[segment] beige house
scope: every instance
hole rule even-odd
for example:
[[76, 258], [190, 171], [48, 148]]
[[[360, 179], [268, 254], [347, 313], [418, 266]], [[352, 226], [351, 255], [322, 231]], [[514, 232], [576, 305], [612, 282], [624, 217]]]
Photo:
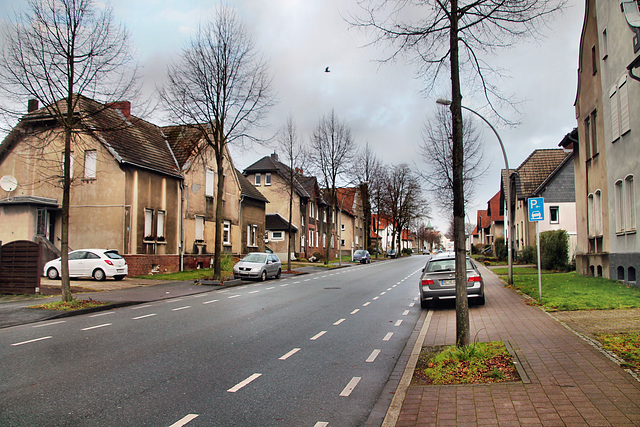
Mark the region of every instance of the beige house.
[[[216, 178], [207, 173], [211, 158], [205, 148], [200, 154], [198, 141], [188, 137], [189, 132], [176, 128], [161, 128], [130, 114], [130, 102], [120, 102], [104, 105], [84, 97], [79, 97], [77, 113], [81, 123], [73, 134], [72, 149], [69, 236], [69, 249], [94, 247], [116, 249], [127, 258], [130, 275], [179, 270], [185, 264], [192, 267], [209, 265], [213, 247], [214, 225], [208, 220], [214, 206], [206, 194], [209, 181]], [[5, 242], [24, 239], [46, 241], [51, 249], [59, 252], [61, 229], [63, 133], [49, 109], [45, 107], [28, 112], [0, 146], [0, 176], [17, 182], [16, 188], [0, 189], [0, 239]], [[242, 194], [238, 178], [229, 157], [228, 183], [225, 187], [225, 216], [236, 227], [230, 231], [228, 253], [242, 252]], [[256, 237], [264, 223], [256, 220]]]

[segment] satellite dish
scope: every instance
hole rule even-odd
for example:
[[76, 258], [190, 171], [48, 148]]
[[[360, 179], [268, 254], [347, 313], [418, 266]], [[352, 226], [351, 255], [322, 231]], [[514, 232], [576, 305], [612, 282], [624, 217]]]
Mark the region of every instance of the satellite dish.
[[14, 191], [17, 187], [18, 183], [16, 178], [10, 175], [6, 175], [1, 178], [0, 179], [0, 188], [8, 192]]

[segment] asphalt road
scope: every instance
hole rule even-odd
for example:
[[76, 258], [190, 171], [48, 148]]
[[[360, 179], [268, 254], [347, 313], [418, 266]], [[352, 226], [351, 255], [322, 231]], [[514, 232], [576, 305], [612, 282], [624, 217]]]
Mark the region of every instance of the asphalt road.
[[364, 423], [375, 404], [421, 313], [417, 296], [417, 279], [426, 258], [417, 256], [242, 286], [177, 299], [0, 330], [0, 426], [46, 425], [141, 426], [356, 426]]

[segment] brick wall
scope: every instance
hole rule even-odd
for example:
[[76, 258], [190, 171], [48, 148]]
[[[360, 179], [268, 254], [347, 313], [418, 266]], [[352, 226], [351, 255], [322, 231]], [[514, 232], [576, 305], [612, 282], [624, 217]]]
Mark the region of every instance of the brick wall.
[[123, 256], [127, 262], [129, 270], [129, 276], [150, 275], [154, 269], [157, 273], [175, 272], [179, 271], [180, 263], [179, 255], [123, 255]]

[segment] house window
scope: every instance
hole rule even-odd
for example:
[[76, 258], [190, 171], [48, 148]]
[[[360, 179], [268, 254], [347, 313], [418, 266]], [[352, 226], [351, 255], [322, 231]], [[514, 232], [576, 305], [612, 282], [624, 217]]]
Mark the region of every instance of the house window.
[[587, 116], [584, 121], [585, 142], [586, 156], [587, 161], [592, 158], [591, 157], [591, 144], [590, 140], [591, 134], [591, 129], [590, 116]]
[[277, 241], [282, 240], [284, 240], [284, 236], [283, 231], [272, 231], [271, 234], [271, 240]]
[[326, 247], [326, 233], [323, 233], [322, 240], [322, 247]]
[[248, 225], [247, 228], [247, 245], [251, 247], [256, 247], [257, 245], [257, 225]]
[[165, 236], [165, 218], [166, 212], [164, 211], [158, 211], [157, 214], [157, 231], [156, 236], [158, 240], [164, 240]]
[[256, 173], [255, 176], [255, 182], [254, 180], [255, 186], [260, 186], [261, 184], [261, 175], [260, 173]]
[[326, 223], [327, 221], [327, 212], [323, 210], [323, 222]]
[[602, 58], [603, 60], [607, 58], [608, 54], [608, 42], [607, 31], [605, 28], [602, 33], [602, 46], [601, 44], [602, 52]]
[[314, 240], [314, 232], [313, 230], [309, 230], [309, 247], [315, 247]]
[[345, 224], [341, 224], [341, 231], [345, 231]]
[[153, 233], [152, 229], [153, 221], [153, 210], [149, 209], [145, 209], [144, 212], [144, 239], [147, 240], [152, 240], [153, 238]]
[[591, 144], [591, 154], [594, 158], [599, 152], [598, 146], [597, 131], [597, 112], [595, 109], [591, 114], [591, 129], [590, 127], [591, 134], [590, 138]]
[[[70, 176], [73, 180], [73, 175], [74, 157], [74, 152], [70, 152]], [[63, 170], [64, 168], [64, 152], [62, 153], [63, 163]]]
[[550, 206], [550, 223], [553, 224], [558, 224], [559, 222], [559, 207], [557, 206]]
[[612, 136], [611, 137], [611, 142], [615, 142], [620, 136], [619, 114], [618, 101], [618, 95], [617, 88], [615, 85], [611, 90], [609, 95], [610, 109], [610, 119]]
[[587, 212], [588, 228], [588, 232], [589, 236], [595, 236], [595, 217], [594, 198], [594, 194], [589, 194], [587, 201]]
[[223, 224], [223, 244], [227, 244], [227, 245], [231, 244], [230, 237], [231, 225], [230, 221], [224, 221]]
[[86, 150], [85, 153], [85, 160], [84, 177], [88, 179], [92, 179], [96, 178], [97, 154], [96, 150]]
[[621, 79], [618, 86], [619, 100], [619, 111], [620, 131], [620, 135], [626, 134], [630, 129], [629, 99], [628, 94], [628, 90], [627, 75], [625, 74]]
[[345, 239], [341, 239], [340, 242], [341, 246], [345, 246]]
[[195, 216], [195, 240], [200, 242], [204, 241], [204, 228], [205, 220], [204, 216]]
[[628, 175], [625, 179], [626, 221], [625, 219], [626, 227], [626, 231], [635, 231], [636, 227], [636, 222], [635, 218], [636, 214], [635, 209], [635, 194], [633, 175]]
[[271, 173], [266, 173], [265, 176], [265, 186], [270, 186], [271, 184]]
[[301, 243], [301, 249], [304, 249], [305, 247], [305, 235], [303, 234], [301, 234], [301, 240], [300, 245]]
[[215, 173], [212, 169], [207, 169], [206, 172], [205, 197], [214, 197], [214, 181]]
[[624, 232], [625, 228], [625, 212], [624, 208], [625, 206], [624, 202], [623, 181], [619, 180], [615, 182], [615, 210], [616, 232], [619, 233]]
[[598, 59], [596, 55], [596, 49], [595, 45], [593, 46], [592, 47], [591, 53], [592, 59], [592, 70], [594, 76], [597, 72], [597, 65]]
[[594, 203], [595, 225], [595, 233], [598, 237], [602, 235], [602, 210], [601, 191], [596, 189], [594, 196]]

